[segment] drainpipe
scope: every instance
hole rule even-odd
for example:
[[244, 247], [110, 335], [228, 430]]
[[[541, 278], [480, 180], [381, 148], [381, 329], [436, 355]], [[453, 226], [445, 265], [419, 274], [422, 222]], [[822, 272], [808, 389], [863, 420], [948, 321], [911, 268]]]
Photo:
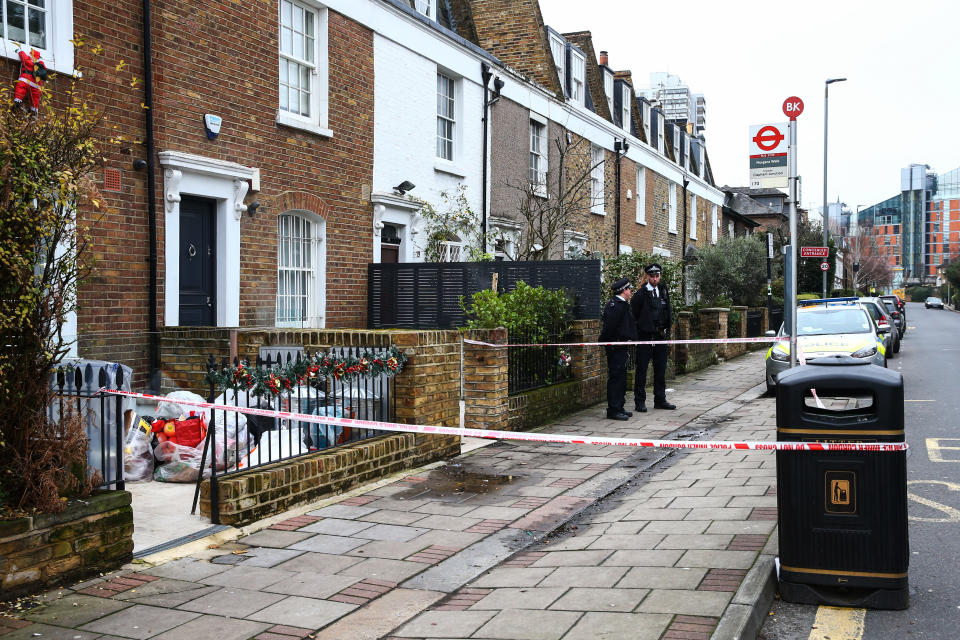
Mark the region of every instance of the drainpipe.
[[156, 201], [156, 160], [153, 113], [152, 43], [151, 28], [151, 0], [143, 0], [144, 83], [144, 103], [145, 107], [147, 189], [149, 264], [149, 288], [148, 295], [150, 387], [155, 393], [159, 393], [161, 385], [160, 372], [161, 367], [159, 338], [157, 318], [157, 267], [158, 263], [157, 246]]
[[488, 224], [487, 203], [487, 175], [488, 153], [489, 108], [500, 99], [500, 93], [504, 83], [498, 76], [494, 80], [493, 94], [490, 98], [489, 83], [493, 74], [488, 63], [481, 62], [481, 76], [484, 92], [483, 98], [482, 131], [482, 176], [481, 181], [482, 197], [481, 204], [482, 214], [481, 245], [483, 253], [487, 253], [487, 228]]
[[681, 261], [683, 265], [682, 272], [682, 290], [685, 302], [687, 295], [686, 262], [686, 258], [688, 243], [688, 221], [687, 189], [690, 181], [684, 177], [682, 184], [683, 206], [684, 217], [683, 222], [683, 237]]

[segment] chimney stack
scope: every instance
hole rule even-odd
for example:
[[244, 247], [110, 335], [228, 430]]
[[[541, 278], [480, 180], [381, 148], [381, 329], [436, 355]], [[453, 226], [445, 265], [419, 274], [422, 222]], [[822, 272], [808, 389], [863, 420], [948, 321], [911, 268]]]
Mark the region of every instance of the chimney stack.
[[600, 51], [599, 58], [599, 65], [609, 66], [608, 51]]

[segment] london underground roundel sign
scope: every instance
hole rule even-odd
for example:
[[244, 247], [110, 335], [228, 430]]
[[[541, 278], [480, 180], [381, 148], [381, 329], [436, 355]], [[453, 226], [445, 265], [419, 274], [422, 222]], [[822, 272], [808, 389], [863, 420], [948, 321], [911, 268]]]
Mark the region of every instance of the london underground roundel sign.
[[804, 107], [803, 101], [799, 97], [791, 96], [785, 100], [782, 106], [783, 113], [791, 120], [795, 120], [798, 116], [802, 114]]

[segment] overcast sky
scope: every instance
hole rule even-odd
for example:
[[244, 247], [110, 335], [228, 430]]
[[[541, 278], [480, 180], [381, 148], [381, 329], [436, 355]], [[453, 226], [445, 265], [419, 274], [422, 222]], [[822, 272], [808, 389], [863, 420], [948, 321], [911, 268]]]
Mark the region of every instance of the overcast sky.
[[900, 168], [912, 163], [928, 164], [940, 174], [960, 167], [960, 2], [927, 0], [897, 1], [806, 0], [797, 2], [689, 0], [675, 4], [618, 0], [539, 0], [545, 23], [561, 32], [591, 30], [596, 51], [608, 50], [612, 68], [632, 70], [635, 87], [647, 86], [650, 72], [666, 71], [679, 76], [692, 92], [705, 94], [707, 147], [717, 185], [748, 185], [749, 125], [786, 122], [780, 108], [784, 99], [795, 94], [806, 103], [798, 122], [798, 152], [802, 205], [814, 212], [823, 201], [823, 151], [824, 79], [846, 76], [847, 82], [830, 85], [828, 163], [828, 199], [845, 201], [851, 207], [874, 204], [900, 192]]

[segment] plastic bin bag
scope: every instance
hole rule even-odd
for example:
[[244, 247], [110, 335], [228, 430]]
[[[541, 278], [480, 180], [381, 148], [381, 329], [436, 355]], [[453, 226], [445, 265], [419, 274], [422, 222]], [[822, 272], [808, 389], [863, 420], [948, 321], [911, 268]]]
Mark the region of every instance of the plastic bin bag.
[[203, 447], [197, 448], [188, 447], [176, 444], [171, 441], [159, 442], [153, 453], [157, 461], [161, 463], [154, 472], [154, 480], [168, 482], [193, 482], [197, 480], [200, 468]]
[[124, 480], [129, 482], [148, 481], [152, 479], [154, 468], [154, 455], [150, 445], [151, 438], [150, 425], [147, 420], [138, 417], [127, 433], [123, 447], [124, 471]]
[[[158, 402], [155, 414], [155, 417], [159, 419], [178, 419], [184, 416], [190, 416], [192, 411], [196, 416], [204, 411], [201, 408], [187, 405], [180, 405], [170, 402]], [[183, 390], [171, 392], [165, 398], [176, 400], [187, 400], [193, 402], [206, 402], [205, 398], [195, 393], [188, 391]]]

